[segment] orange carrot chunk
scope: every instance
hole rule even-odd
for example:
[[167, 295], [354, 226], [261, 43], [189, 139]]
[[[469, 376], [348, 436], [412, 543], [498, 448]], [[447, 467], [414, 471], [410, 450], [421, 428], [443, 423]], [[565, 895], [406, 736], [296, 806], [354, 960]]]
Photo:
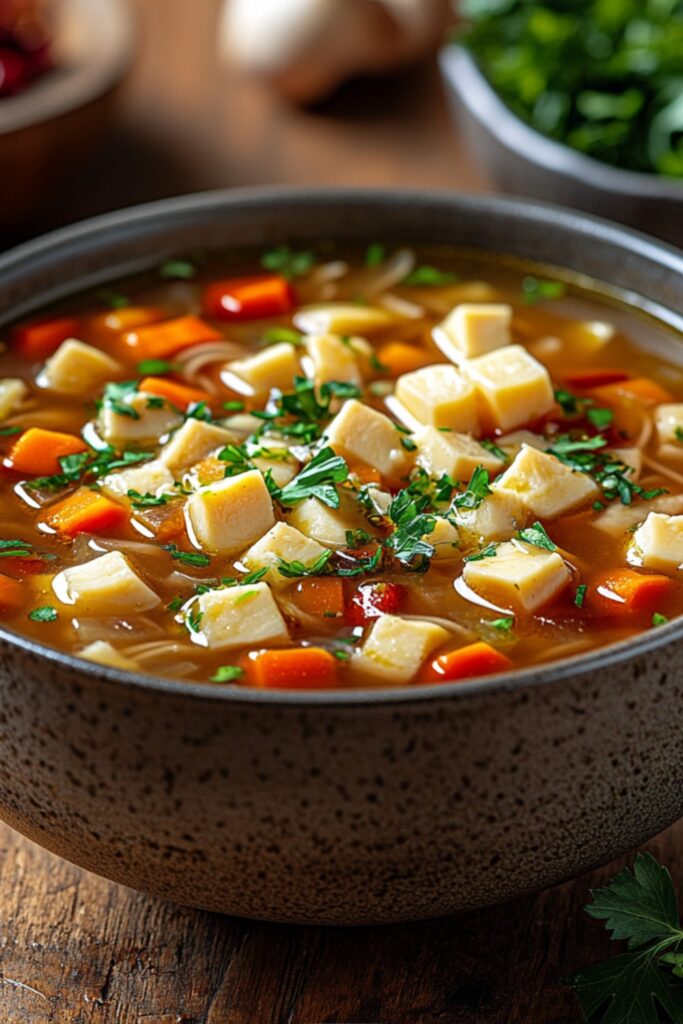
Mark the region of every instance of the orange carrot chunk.
[[291, 312], [295, 303], [294, 292], [288, 281], [280, 275], [258, 275], [250, 277], [243, 277], [214, 282], [205, 289], [203, 299], [203, 309], [205, 314], [216, 319], [226, 321], [241, 321], [279, 316]]
[[456, 681], [500, 672], [512, 668], [513, 662], [508, 657], [484, 642], [480, 641], [438, 656], [423, 671], [420, 681], [424, 683]]
[[0, 612], [7, 614], [11, 614], [19, 610], [23, 604], [24, 592], [21, 582], [3, 574], [0, 574]]
[[276, 649], [250, 654], [245, 660], [246, 680], [252, 686], [261, 688], [311, 690], [332, 688], [337, 685], [337, 660], [327, 651], [318, 647]]
[[595, 370], [576, 373], [566, 377], [565, 381], [569, 386], [581, 389], [593, 388], [623, 382], [629, 380], [630, 375], [624, 371], [614, 369], [595, 369]]
[[628, 620], [636, 616], [650, 616], [665, 609], [675, 590], [676, 584], [671, 578], [662, 575], [640, 573], [630, 569], [616, 569], [602, 573], [593, 579], [586, 592], [585, 608], [597, 615]]
[[123, 335], [122, 342], [129, 355], [141, 360], [152, 359], [165, 359], [188, 347], [207, 341], [219, 340], [223, 337], [217, 330], [200, 318], [192, 315], [142, 326]]
[[623, 404], [624, 401], [637, 401], [649, 406], [673, 402], [674, 398], [672, 394], [655, 381], [648, 378], [635, 378], [591, 389], [591, 396], [598, 401], [614, 405]]
[[105, 496], [86, 488], [79, 488], [73, 494], [48, 509], [43, 518], [43, 522], [53, 529], [59, 534], [66, 537], [73, 537], [81, 533], [107, 533], [119, 527], [128, 517], [124, 508]]
[[17, 439], [3, 463], [6, 467], [17, 472], [38, 476], [58, 474], [61, 470], [59, 458], [88, 451], [88, 446], [79, 438], [74, 435], [38, 428], [30, 428]]
[[139, 385], [139, 390], [148, 393], [161, 397], [180, 410], [185, 411], [191, 406], [203, 402], [210, 404], [213, 397], [201, 389], [191, 387], [168, 379], [149, 376], [142, 379]]
[[417, 370], [436, 361], [434, 355], [430, 355], [425, 349], [417, 345], [399, 341], [391, 341], [381, 346], [377, 351], [377, 357], [381, 365], [394, 377]]
[[331, 617], [341, 616], [344, 610], [344, 602], [343, 581], [338, 577], [310, 577], [298, 583], [294, 591], [294, 600], [300, 610], [311, 615]]
[[20, 356], [29, 361], [41, 361], [52, 355], [63, 341], [77, 334], [79, 329], [79, 320], [75, 317], [63, 317], [58, 319], [45, 320], [23, 325], [16, 328], [12, 336], [13, 345]]

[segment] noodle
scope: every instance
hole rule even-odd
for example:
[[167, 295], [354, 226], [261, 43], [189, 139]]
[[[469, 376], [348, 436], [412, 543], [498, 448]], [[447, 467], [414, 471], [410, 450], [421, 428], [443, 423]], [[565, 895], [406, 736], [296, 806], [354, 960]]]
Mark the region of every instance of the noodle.
[[362, 289], [365, 296], [372, 298], [402, 282], [411, 272], [414, 268], [416, 261], [415, 253], [410, 249], [405, 248], [397, 251], [379, 267], [368, 280]]

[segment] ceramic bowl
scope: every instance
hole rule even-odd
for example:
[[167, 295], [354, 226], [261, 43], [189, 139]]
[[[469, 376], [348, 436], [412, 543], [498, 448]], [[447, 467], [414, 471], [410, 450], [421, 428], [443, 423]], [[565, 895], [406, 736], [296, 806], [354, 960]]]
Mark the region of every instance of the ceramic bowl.
[[56, 67], [16, 96], [0, 99], [0, 165], [2, 169], [2, 202], [0, 206], [0, 228], [7, 230], [31, 223], [37, 214], [57, 206], [62, 188], [72, 187], [109, 124], [115, 91], [125, 74], [132, 55], [134, 34], [133, 22], [127, 0], [61, 0], [57, 6], [59, 21], [55, 42]]
[[[192, 684], [111, 670], [65, 655], [0, 628], [0, 817], [45, 848], [105, 877], [185, 904], [248, 917], [282, 921], [355, 924], [424, 918], [501, 901], [551, 885], [625, 852], [670, 824], [683, 812], [683, 619], [595, 653], [510, 675], [456, 684], [361, 691], [286, 693]], [[592, 276], [618, 289], [629, 302], [683, 330], [682, 257], [673, 250], [616, 226], [561, 209], [521, 201], [434, 193], [307, 190], [213, 193], [158, 203], [106, 216], [53, 234], [0, 257], [0, 325], [84, 286], [99, 284], [192, 248], [316, 243], [320, 240], [448, 243], [542, 261]]]
[[473, 57], [462, 46], [452, 45], [441, 51], [440, 62], [450, 101], [461, 130], [476, 159], [491, 175], [499, 190], [567, 205], [618, 221], [683, 246], [683, 182], [655, 175], [623, 170], [598, 161], [537, 132], [514, 114], [503, 102], [482, 73]]

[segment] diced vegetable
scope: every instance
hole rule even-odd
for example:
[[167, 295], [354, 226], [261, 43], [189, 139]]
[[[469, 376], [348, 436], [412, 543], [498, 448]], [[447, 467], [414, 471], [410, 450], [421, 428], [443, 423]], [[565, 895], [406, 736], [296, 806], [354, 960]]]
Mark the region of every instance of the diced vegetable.
[[211, 404], [212, 398], [207, 392], [166, 378], [147, 376], [140, 381], [139, 391], [164, 398], [168, 402], [176, 408], [184, 412], [191, 406], [201, 403]]
[[189, 496], [186, 506], [188, 521], [198, 544], [207, 551], [223, 554], [238, 553], [264, 535], [274, 524], [275, 520], [271, 497], [262, 475], [258, 470], [252, 470], [205, 487]]
[[481, 400], [483, 414], [493, 427], [508, 431], [537, 420], [551, 411], [555, 403], [553, 386], [546, 368], [520, 345], [510, 345], [463, 363], [463, 371], [477, 390]]
[[55, 352], [63, 341], [77, 334], [79, 327], [79, 318], [67, 316], [59, 318], [38, 321], [20, 326], [15, 329], [12, 336], [13, 345], [18, 355], [30, 362], [36, 362], [46, 359]]
[[274, 589], [285, 588], [291, 584], [293, 578], [278, 571], [283, 563], [300, 563], [303, 568], [313, 566], [326, 553], [327, 549], [289, 524], [278, 522], [243, 555], [241, 560], [249, 570], [254, 571], [263, 568], [269, 569], [264, 578]]
[[410, 464], [410, 459], [405, 449], [401, 444], [401, 436], [390, 419], [385, 415], [354, 399], [345, 402], [343, 407], [327, 428], [326, 435], [329, 443], [335, 450], [357, 461], [363, 461], [372, 464], [385, 478], [397, 480], [406, 472]]
[[485, 642], [480, 641], [443, 654], [434, 659], [421, 673], [420, 681], [424, 683], [450, 682], [498, 673], [513, 668], [513, 663], [511, 659]]
[[433, 356], [423, 348], [417, 345], [399, 341], [391, 341], [380, 346], [377, 350], [377, 360], [384, 372], [395, 378], [408, 374], [424, 367], [433, 362]]
[[677, 572], [683, 568], [683, 515], [669, 515], [662, 513], [650, 512], [645, 521], [635, 532], [630, 553], [636, 561], [648, 568], [671, 572]]
[[120, 505], [101, 494], [83, 487], [62, 501], [49, 507], [43, 516], [42, 521], [59, 535], [65, 537], [73, 537], [81, 533], [108, 533], [119, 528], [128, 518], [126, 510]]
[[340, 548], [347, 544], [347, 534], [354, 529], [367, 529], [372, 532], [367, 522], [358, 511], [356, 504], [342, 493], [339, 510], [330, 508], [315, 497], [308, 498], [298, 504], [288, 516], [288, 522], [303, 533], [313, 538], [325, 547]]
[[468, 435], [453, 431], [445, 432], [431, 426], [424, 426], [412, 436], [418, 450], [417, 461], [427, 472], [437, 477], [445, 474], [455, 481], [468, 481], [477, 467], [481, 466], [493, 475], [505, 468], [505, 462], [495, 454], [485, 448]]
[[474, 434], [478, 434], [479, 424], [476, 392], [471, 383], [454, 366], [437, 364], [428, 366], [398, 378], [395, 391], [397, 399], [419, 423]]
[[384, 614], [376, 619], [361, 649], [353, 653], [351, 661], [355, 668], [376, 679], [377, 683], [392, 684], [407, 683], [415, 676], [427, 656], [436, 648], [444, 644], [450, 635], [446, 629], [434, 623], [407, 619], [389, 614]]
[[189, 628], [192, 641], [198, 645], [218, 650], [288, 640], [287, 626], [266, 583], [258, 582], [253, 584], [240, 585], [220, 590], [212, 590], [200, 595], [185, 612], [185, 621]]
[[340, 617], [344, 611], [344, 597], [343, 582], [341, 578], [331, 576], [327, 577], [311, 577], [303, 579], [294, 586], [292, 593], [293, 598], [298, 608], [306, 614], [332, 618]]
[[601, 492], [593, 480], [585, 473], [574, 471], [552, 455], [524, 444], [513, 462], [497, 481], [497, 490], [511, 492], [536, 516], [543, 518], [552, 518], [566, 513], [598, 499]]
[[655, 381], [648, 378], [632, 378], [627, 380], [592, 388], [591, 394], [596, 401], [610, 405], [619, 405], [626, 401], [636, 401], [648, 406], [653, 406], [674, 401], [672, 394]]
[[383, 330], [397, 322], [400, 318], [386, 310], [362, 304], [329, 302], [306, 306], [297, 311], [293, 318], [294, 325], [305, 334], [336, 334], [342, 336], [363, 335]]
[[203, 342], [221, 339], [222, 334], [203, 320], [193, 315], [187, 315], [178, 318], [141, 326], [123, 335], [122, 344], [131, 357], [139, 361], [151, 359], [166, 359], [187, 348]]
[[571, 575], [562, 557], [556, 552], [551, 552], [521, 541], [510, 541], [498, 545], [489, 555], [466, 562], [463, 573], [466, 584], [497, 607], [504, 609], [520, 609], [530, 613], [534, 613], [555, 598], [569, 583]]
[[331, 381], [341, 381], [361, 385], [363, 380], [357, 347], [361, 344], [367, 346], [361, 339], [355, 339], [355, 348], [353, 339], [342, 339], [334, 334], [309, 335], [305, 341], [306, 351], [311, 363], [312, 374], [318, 386]]
[[19, 436], [3, 464], [16, 472], [34, 476], [47, 476], [59, 473], [61, 468], [59, 460], [63, 457], [88, 451], [88, 447], [81, 439], [73, 435], [39, 428], [30, 428]]
[[24, 589], [21, 582], [4, 574], [0, 574], [0, 611], [4, 614], [11, 615], [20, 610], [24, 602]]
[[338, 661], [327, 651], [319, 647], [303, 647], [299, 648], [268, 650], [251, 654], [244, 660], [247, 682], [254, 687], [277, 689], [312, 690], [334, 688], [338, 683]]
[[222, 321], [239, 321], [268, 318], [286, 314], [294, 308], [295, 300], [293, 289], [287, 280], [279, 275], [257, 275], [259, 276], [236, 278], [213, 283], [204, 290], [203, 301], [203, 308], [205, 315]]
[[[167, 466], [173, 473], [194, 465], [212, 453], [228, 444], [235, 443], [236, 439], [234, 434], [220, 426], [190, 417], [176, 432], [159, 453], [159, 460]], [[217, 479], [224, 475], [225, 464], [219, 467], [221, 471]]]
[[90, 396], [108, 380], [119, 377], [122, 371], [118, 363], [103, 352], [78, 340], [71, 338], [63, 342], [45, 364], [37, 379], [39, 386], [67, 395], [78, 396]]
[[107, 442], [117, 447], [125, 447], [133, 442], [142, 443], [160, 439], [182, 423], [182, 414], [157, 396], [139, 391], [135, 391], [116, 401], [109, 403], [106, 399], [99, 413], [98, 424], [101, 435]]
[[400, 611], [406, 595], [406, 589], [399, 584], [388, 582], [361, 584], [351, 599], [346, 612], [346, 620], [350, 625], [363, 626], [385, 614], [395, 615]]
[[513, 309], [508, 304], [492, 303], [461, 303], [433, 330], [434, 340], [445, 356], [453, 362], [458, 363], [510, 345], [511, 340], [510, 327]]
[[101, 483], [102, 490], [111, 496], [116, 498], [125, 497], [132, 491], [142, 495], [150, 495], [157, 496], [164, 493], [169, 494], [177, 493], [173, 486], [174, 482], [172, 474], [160, 459], [155, 459], [127, 469], [122, 469], [114, 473], [106, 475]]
[[587, 588], [584, 607], [594, 614], [622, 619], [626, 622], [635, 616], [651, 618], [654, 613], [666, 609], [675, 589], [675, 582], [665, 575], [646, 574], [629, 569], [615, 569], [603, 572], [594, 577]]
[[55, 594], [62, 603], [74, 606], [76, 614], [84, 616], [99, 616], [132, 615], [150, 610], [160, 604], [160, 598], [135, 572], [125, 556], [119, 551], [113, 551], [87, 562], [67, 568], [53, 578], [52, 585]]
[[461, 508], [455, 510], [452, 517], [466, 544], [470, 546], [480, 541], [486, 542], [510, 539], [524, 526], [530, 514], [517, 495], [512, 492], [499, 489], [497, 483], [493, 483], [490, 495], [486, 496], [479, 506], [473, 509]]

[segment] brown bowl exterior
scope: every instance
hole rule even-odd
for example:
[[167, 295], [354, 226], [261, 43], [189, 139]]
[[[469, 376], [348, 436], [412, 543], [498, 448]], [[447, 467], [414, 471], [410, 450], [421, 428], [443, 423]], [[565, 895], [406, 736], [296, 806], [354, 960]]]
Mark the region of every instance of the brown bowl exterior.
[[[500, 901], [553, 884], [624, 852], [669, 824], [683, 812], [683, 627], [677, 622], [592, 656], [506, 677], [438, 687], [309, 695], [257, 692], [170, 682], [109, 670], [42, 648], [0, 629], [0, 816], [51, 851], [109, 878], [196, 907], [269, 920], [338, 924], [378, 923], [433, 916]], [[516, 201], [403, 193], [283, 192], [199, 196], [157, 204], [57, 233], [0, 259], [0, 297], [8, 316], [67, 290], [63, 269], [68, 265], [73, 288], [197, 245], [273, 244], [322, 238], [419, 240], [498, 248], [579, 268], [674, 309], [669, 318], [680, 326], [682, 259], [674, 251], [590, 218]]]

